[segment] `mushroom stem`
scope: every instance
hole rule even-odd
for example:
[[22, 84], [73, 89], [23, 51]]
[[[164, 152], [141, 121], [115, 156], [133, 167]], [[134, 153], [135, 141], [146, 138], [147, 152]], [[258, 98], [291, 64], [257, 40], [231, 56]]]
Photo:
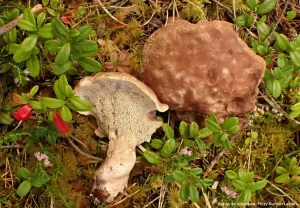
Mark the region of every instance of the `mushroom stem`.
[[94, 178], [94, 184], [92, 194], [95, 199], [94, 203], [96, 204], [101, 201], [106, 201], [104, 202], [110, 203], [114, 201], [115, 197], [117, 197], [119, 193], [122, 193], [126, 187], [129, 177], [130, 172], [134, 166], [136, 161], [136, 155], [135, 150], [137, 143], [134, 139], [130, 140], [123, 137], [119, 137], [114, 133], [109, 133], [109, 138], [110, 140], [106, 159], [100, 167], [95, 173]]

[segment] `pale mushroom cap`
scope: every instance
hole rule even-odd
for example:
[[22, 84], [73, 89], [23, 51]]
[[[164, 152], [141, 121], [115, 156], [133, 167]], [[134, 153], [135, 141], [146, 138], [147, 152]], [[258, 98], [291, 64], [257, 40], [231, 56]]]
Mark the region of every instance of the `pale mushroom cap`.
[[161, 121], [156, 121], [155, 111], [157, 110], [163, 112], [167, 110], [168, 106], [159, 102], [154, 92], [146, 85], [129, 74], [113, 72], [109, 72], [105, 73], [101, 72], [94, 76], [83, 78], [75, 88], [75, 94], [81, 97], [94, 105], [93, 109], [91, 111], [83, 114], [90, 114], [97, 118], [98, 126], [98, 135], [107, 136], [111, 133], [115, 133], [119, 137], [124, 137], [128, 139], [136, 140], [138, 144], [151, 139], [151, 135], [161, 126]]
[[204, 115], [209, 115], [213, 112], [219, 116], [236, 115], [244, 115], [253, 110], [256, 96], [258, 92], [258, 86], [263, 76], [266, 65], [264, 60], [253, 52], [244, 42], [233, 29], [232, 24], [222, 21], [201, 21], [197, 24], [192, 24], [186, 21], [181, 20], [160, 29], [153, 33], [150, 37], [144, 48], [143, 55], [143, 68], [138, 78], [144, 82], [155, 92], [160, 101], [168, 104], [171, 109], [195, 112]]

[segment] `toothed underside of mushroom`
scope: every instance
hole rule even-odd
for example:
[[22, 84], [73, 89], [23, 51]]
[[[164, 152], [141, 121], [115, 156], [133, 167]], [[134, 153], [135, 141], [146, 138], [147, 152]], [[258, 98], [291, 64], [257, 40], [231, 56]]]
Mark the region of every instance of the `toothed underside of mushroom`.
[[243, 41], [234, 30], [232, 24], [222, 21], [201, 21], [197, 24], [192, 24], [186, 21], [179, 20], [158, 30], [151, 35], [144, 48], [143, 55], [143, 66], [139, 78], [151, 88], [156, 94], [160, 101], [169, 105], [170, 109], [189, 111], [204, 115], [217, 114], [219, 117], [231, 115], [244, 115], [253, 110], [256, 96], [258, 92], [258, 86], [264, 73], [265, 67], [265, 61], [251, 50]]
[[99, 73], [92, 77], [87, 77], [81, 80], [75, 89], [75, 94], [81, 97], [94, 105], [93, 109], [89, 112], [84, 114], [91, 114], [97, 119], [98, 127], [96, 131], [97, 135], [105, 136], [109, 137], [109, 145], [106, 159], [101, 166], [96, 172], [94, 176], [95, 182], [93, 188], [93, 194], [96, 198], [109, 203], [113, 201], [118, 194], [123, 192], [127, 185], [129, 174], [134, 165], [136, 160], [135, 149], [137, 145], [150, 140], [153, 133], [162, 125], [161, 121], [156, 120], [155, 110], [166, 111], [168, 106], [160, 103], [151, 89], [131, 75], [120, 73]]

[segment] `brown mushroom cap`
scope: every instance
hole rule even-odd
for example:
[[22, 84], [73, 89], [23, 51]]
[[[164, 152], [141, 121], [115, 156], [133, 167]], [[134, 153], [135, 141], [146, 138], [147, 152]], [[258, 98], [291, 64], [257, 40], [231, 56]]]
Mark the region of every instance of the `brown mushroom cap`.
[[213, 113], [220, 117], [231, 115], [244, 115], [254, 109], [255, 99], [258, 92], [257, 88], [262, 78], [266, 66], [264, 60], [253, 52], [243, 41], [233, 29], [232, 24], [222, 21], [201, 21], [197, 24], [192, 24], [186, 21], [179, 20], [160, 29], [153, 33], [150, 37], [144, 48], [143, 55], [143, 66], [139, 78], [153, 90], [161, 101], [169, 105], [171, 109], [186, 111], [191, 111], [205, 116]]
[[96, 203], [101, 200], [110, 203], [121, 193], [127, 185], [129, 174], [135, 163], [136, 159], [135, 149], [137, 145], [150, 140], [153, 133], [162, 125], [161, 121], [156, 120], [155, 111], [157, 110], [163, 112], [168, 110], [168, 106], [160, 103], [152, 90], [146, 85], [129, 74], [113, 72], [105, 73], [101, 72], [91, 77], [85, 77], [75, 88], [75, 95], [79, 96], [94, 105], [91, 111], [82, 113], [92, 115], [97, 119], [98, 127], [96, 131], [97, 135], [102, 136], [106, 136], [110, 139], [106, 159], [94, 175], [95, 181], [93, 188], [93, 194], [96, 199]]

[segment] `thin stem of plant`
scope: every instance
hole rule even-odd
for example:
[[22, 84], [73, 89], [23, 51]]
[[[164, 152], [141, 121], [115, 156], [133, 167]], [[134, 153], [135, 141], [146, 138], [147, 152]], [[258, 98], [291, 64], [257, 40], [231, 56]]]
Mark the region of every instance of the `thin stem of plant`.
[[[287, 7], [290, 2], [290, 0], [286, 0], [286, 2], [281, 14], [279, 18], [275, 24], [275, 25], [269, 34], [265, 39], [266, 40], [267, 40], [272, 36], [276, 29], [278, 25], [281, 21], [284, 16], [285, 13], [287, 9]], [[277, 4], [278, 2], [278, 0], [277, 0]]]
[[88, 158], [99, 161], [103, 161], [103, 159], [101, 158], [90, 155], [89, 154], [84, 152], [76, 145], [75, 145], [71, 139], [67, 137], [68, 142], [71, 144], [76, 151], [85, 156]]

